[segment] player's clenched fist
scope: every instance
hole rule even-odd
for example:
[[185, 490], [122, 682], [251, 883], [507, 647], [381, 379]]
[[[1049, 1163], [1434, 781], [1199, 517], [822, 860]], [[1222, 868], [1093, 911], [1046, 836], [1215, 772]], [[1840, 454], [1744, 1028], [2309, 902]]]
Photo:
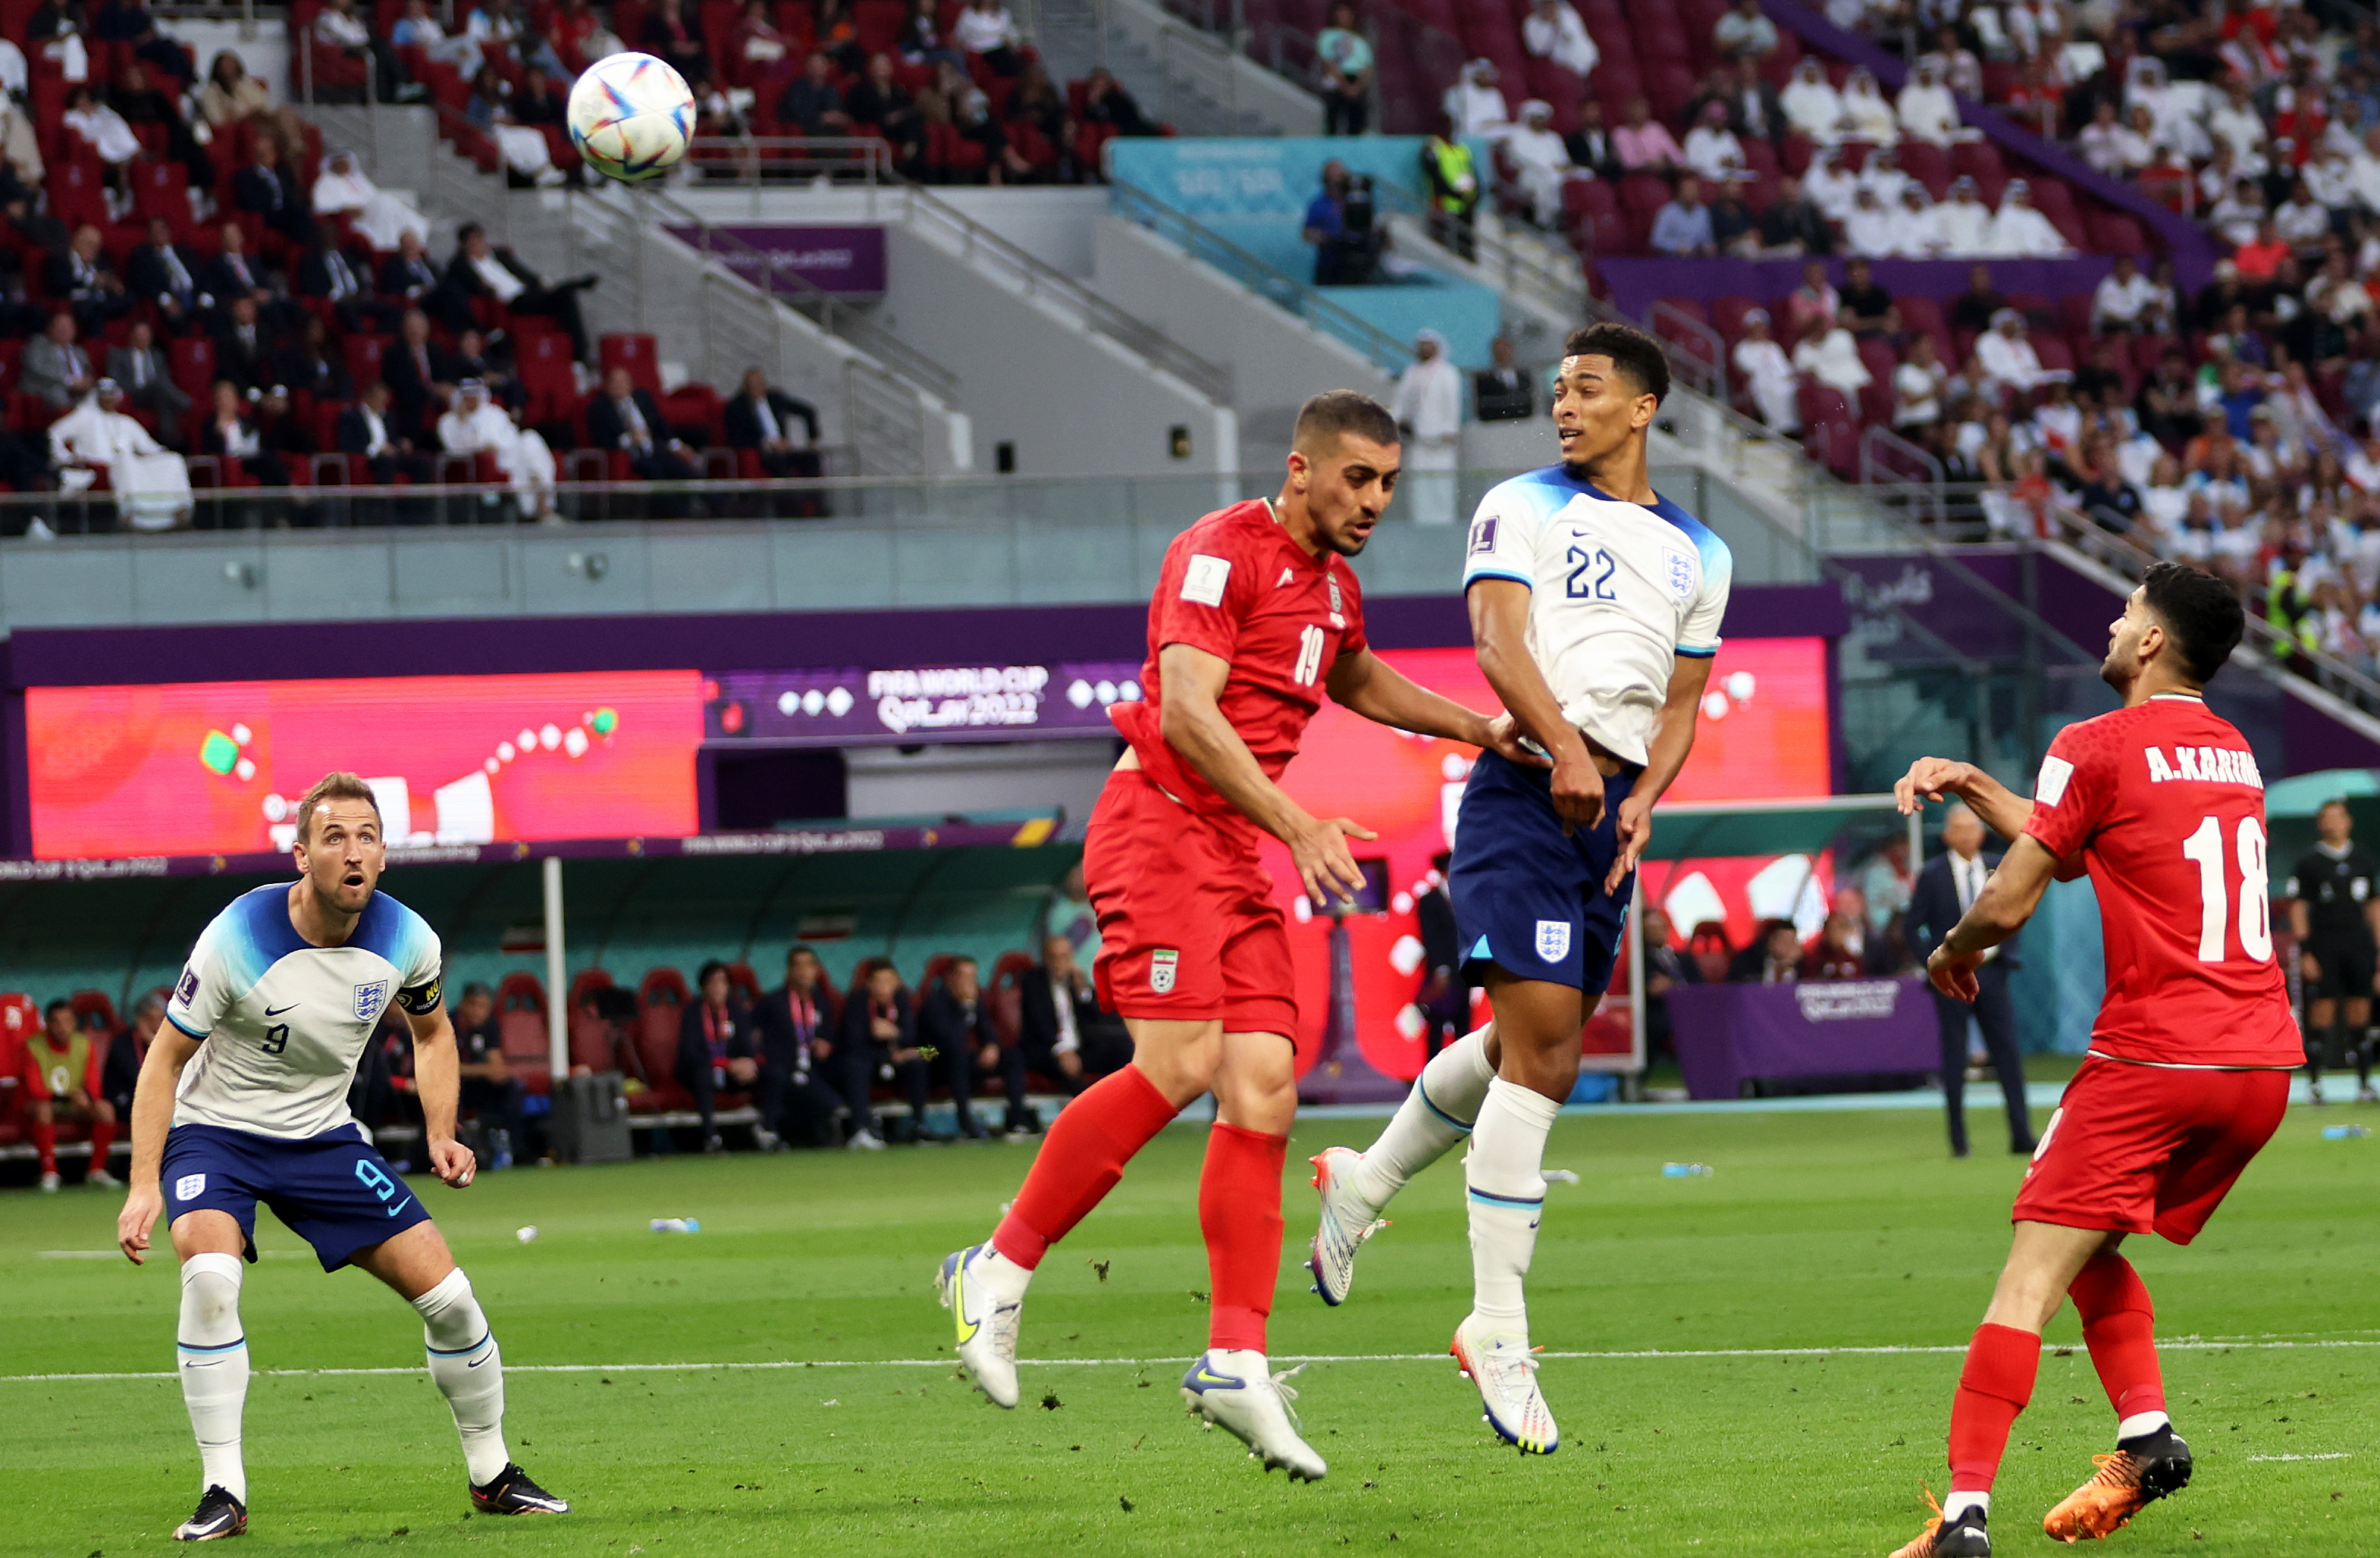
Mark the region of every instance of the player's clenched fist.
[[150, 1248], [152, 1231], [163, 1211], [163, 1197], [157, 1186], [138, 1184], [129, 1191], [118, 1220], [118, 1241], [120, 1248], [135, 1265], [145, 1264], [143, 1253]]
[[1287, 843], [1310, 900], [1320, 907], [1331, 900], [1349, 900], [1365, 887], [1364, 877], [1345, 842], [1350, 837], [1368, 841], [1377, 838], [1377, 834], [1344, 817], [1328, 820], [1310, 819]]
[[1601, 820], [1605, 805], [1605, 776], [1581, 749], [1577, 758], [1555, 761], [1550, 782], [1552, 801], [1557, 814], [1570, 831], [1592, 830]]
[[428, 1155], [434, 1173], [448, 1186], [457, 1188], [468, 1187], [473, 1180], [476, 1171], [476, 1159], [472, 1150], [452, 1139], [431, 1142]]

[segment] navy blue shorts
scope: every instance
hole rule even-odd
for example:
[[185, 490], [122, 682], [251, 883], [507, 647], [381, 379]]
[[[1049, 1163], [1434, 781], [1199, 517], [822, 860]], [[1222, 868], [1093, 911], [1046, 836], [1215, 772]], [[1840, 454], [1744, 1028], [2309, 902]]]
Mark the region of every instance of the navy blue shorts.
[[1514, 764], [1490, 751], [1482, 753], [1471, 771], [1460, 805], [1449, 884], [1468, 971], [1477, 975], [1489, 963], [1512, 977], [1572, 985], [1597, 998], [1608, 990], [1634, 879], [1633, 870], [1614, 895], [1604, 892], [1604, 880], [1617, 856], [1616, 812], [1640, 770], [1628, 766], [1606, 780], [1606, 810], [1594, 829], [1567, 836], [1550, 797], [1550, 771]]
[[176, 1125], [167, 1135], [161, 1174], [169, 1229], [174, 1219], [194, 1210], [222, 1211], [237, 1219], [247, 1243], [247, 1258], [253, 1262], [256, 1206], [260, 1201], [313, 1248], [325, 1272], [336, 1270], [359, 1252], [430, 1218], [427, 1211], [354, 1123], [313, 1138], [290, 1140], [204, 1125]]

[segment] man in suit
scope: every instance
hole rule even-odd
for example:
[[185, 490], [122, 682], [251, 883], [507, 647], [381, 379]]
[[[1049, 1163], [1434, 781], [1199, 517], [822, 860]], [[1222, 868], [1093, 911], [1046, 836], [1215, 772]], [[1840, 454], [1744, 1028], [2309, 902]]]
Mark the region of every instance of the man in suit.
[[1423, 949], [1423, 979], [1414, 1004], [1423, 1022], [1425, 1060], [1434, 1058], [1444, 1044], [1468, 1032], [1474, 984], [1465, 977], [1454, 909], [1445, 882], [1451, 855], [1442, 851], [1432, 858], [1437, 883], [1415, 903]]
[[1646, 1011], [1645, 1015], [1646, 1057], [1648, 1064], [1666, 1050], [1674, 1053], [1674, 1029], [1667, 1002], [1669, 992], [1682, 983], [1702, 983], [1702, 969], [1694, 955], [1673, 945], [1674, 929], [1664, 909], [1648, 904], [1643, 910], [1643, 931], [1646, 951], [1645, 970]]
[[365, 456], [373, 483], [387, 486], [401, 473], [416, 483], [430, 481], [432, 463], [426, 456], [416, 453], [410, 438], [401, 434], [392, 421], [390, 388], [381, 380], [367, 385], [360, 399], [341, 413], [336, 427], [339, 453]]
[[218, 379], [226, 379], [243, 391], [273, 382], [272, 364], [278, 359], [283, 344], [279, 335], [261, 314], [253, 298], [244, 296], [232, 298], [214, 336]]
[[420, 236], [409, 227], [401, 232], [397, 249], [382, 265], [377, 278], [377, 290], [385, 298], [399, 298], [415, 307], [425, 306], [440, 287], [440, 276], [434, 264], [428, 259]]
[[97, 380], [89, 355], [78, 343], [78, 325], [71, 312], [61, 310], [52, 315], [42, 335], [26, 345], [19, 362], [19, 391], [39, 397], [55, 411], [64, 412], [82, 399]]
[[127, 289], [134, 298], [152, 302], [169, 329], [183, 329], [200, 311], [212, 306], [212, 298], [202, 291], [197, 279], [202, 264], [191, 248], [173, 241], [171, 224], [162, 217], [149, 221], [146, 241], [130, 251], [126, 267]]
[[[846, 1145], [854, 1150], [880, 1150], [885, 1143], [875, 1128], [871, 1090], [878, 1080], [894, 1078], [899, 1067], [920, 1061], [911, 996], [890, 960], [880, 957], [866, 960], [858, 987], [843, 1007], [836, 1041], [844, 1078], [839, 1089], [851, 1114], [853, 1132]], [[923, 1121], [913, 1117], [912, 1128], [922, 1129]]]
[[181, 447], [181, 415], [190, 404], [190, 396], [173, 383], [164, 353], [155, 346], [152, 326], [143, 319], [129, 325], [126, 345], [108, 349], [105, 376], [115, 381], [122, 388], [125, 403], [132, 408], [151, 410], [157, 416], [159, 439], [170, 446]]
[[[2018, 965], [2017, 943], [2013, 938], [1990, 951], [1977, 969], [1978, 994], [1972, 1005], [1931, 991], [1937, 1013], [1943, 1085], [1952, 1155], [1967, 1157], [1969, 1147], [1963, 1111], [1963, 1089], [1968, 1060], [1967, 1019], [1973, 1016], [2004, 1094], [2012, 1153], [2031, 1154], [2035, 1145], [2025, 1093], [2025, 1079], [2008, 987], [2010, 971]], [[1922, 964], [1979, 895], [2001, 857], [1981, 853], [1986, 832], [1975, 814], [1961, 803], [1951, 804], [1941, 832], [1946, 853], [1925, 863], [1918, 874], [1907, 915], [1908, 936]]]
[[1070, 939], [1054, 933], [1043, 943], [1044, 961], [1025, 976], [1019, 986], [1021, 1048], [1031, 1069], [1071, 1095], [1132, 1062], [1133, 1043], [1120, 1018], [1100, 1010], [1089, 977], [1082, 969]]
[[201, 290], [212, 296], [216, 309], [225, 309], [233, 298], [249, 297], [261, 310], [273, 306], [276, 300], [268, 274], [261, 262], [247, 253], [244, 230], [237, 221], [222, 224], [220, 251], [205, 267], [200, 281]]
[[97, 334], [106, 322], [128, 310], [132, 303], [120, 278], [108, 267], [103, 251], [101, 232], [96, 225], [86, 224], [75, 230], [67, 249], [49, 256], [44, 264], [43, 284], [50, 298], [67, 300], [83, 333]]
[[1022, 1047], [1002, 1046], [991, 1025], [976, 959], [963, 955], [953, 959], [920, 1005], [917, 1018], [920, 1043], [936, 1051], [931, 1060], [906, 1069], [904, 1077], [915, 1117], [922, 1120], [931, 1076], [949, 1086], [960, 1134], [970, 1139], [983, 1139], [989, 1134], [976, 1118], [972, 1106], [978, 1078], [996, 1073], [1002, 1082], [1007, 1104], [1003, 1129], [1009, 1133], [1026, 1132], [1030, 1111], [1026, 1100], [1026, 1061]]
[[722, 1153], [726, 1149], [715, 1127], [715, 1099], [720, 1091], [756, 1090], [760, 1076], [760, 1055], [749, 1015], [735, 998], [725, 964], [714, 959], [703, 965], [698, 975], [697, 999], [682, 1006], [675, 1080], [691, 1094], [699, 1115], [705, 1153]]
[[437, 417], [443, 413], [460, 376], [449, 353], [431, 340], [429, 318], [418, 308], [404, 313], [397, 343], [385, 350], [382, 366], [402, 431], [407, 437], [426, 442]]
[[836, 1004], [816, 953], [808, 945], [795, 945], [786, 955], [784, 983], [762, 998], [752, 1013], [762, 1061], [758, 1092], [762, 1128], [756, 1133], [764, 1150], [778, 1150], [789, 1140], [820, 1148], [835, 1142], [835, 1119], [844, 1102], [824, 1077], [835, 1063]]
[[1790, 126], [1782, 108], [1779, 91], [1764, 75], [1758, 60], [1748, 54], [1738, 56], [1727, 101], [1730, 113], [1730, 128], [1740, 137], [1758, 137], [1780, 148]]
[[1474, 374], [1475, 408], [1479, 421], [1526, 420], [1535, 414], [1533, 387], [1527, 375], [1517, 366], [1514, 348], [1509, 337], [1500, 335], [1491, 343], [1491, 366]]
[[371, 274], [369, 250], [360, 248], [346, 252], [332, 242], [326, 230], [298, 259], [293, 276], [295, 293], [300, 298], [329, 300], [346, 333], [382, 333], [403, 310], [373, 298], [368, 283]]
[[474, 324], [470, 299], [488, 295], [511, 311], [550, 317], [571, 337], [574, 358], [584, 362], [588, 356], [588, 341], [577, 293], [595, 286], [598, 278], [589, 274], [549, 286], [509, 249], [492, 246], [479, 224], [468, 224], [459, 229], [457, 249], [443, 275], [440, 291], [442, 319], [449, 332], [457, 333]]
[[758, 450], [763, 470], [771, 477], [817, 477], [820, 473], [818, 417], [812, 405], [771, 388], [761, 370], [754, 366], [744, 374], [739, 393], [725, 404], [722, 425], [729, 447]]
[[278, 142], [268, 134], [253, 137], [252, 162], [234, 174], [233, 194], [235, 209], [257, 215], [266, 226], [282, 233], [296, 246], [311, 243], [316, 225], [293, 173], [282, 161]]
[[[620, 448], [628, 454], [631, 472], [638, 480], [658, 481], [692, 480], [699, 474], [687, 449], [662, 419], [658, 404], [649, 391], [635, 385], [627, 369], [615, 367], [606, 373], [601, 392], [587, 406], [587, 423], [591, 445], [601, 448]], [[658, 517], [681, 517], [686, 510], [683, 498], [665, 498], [653, 502], [652, 512]]]

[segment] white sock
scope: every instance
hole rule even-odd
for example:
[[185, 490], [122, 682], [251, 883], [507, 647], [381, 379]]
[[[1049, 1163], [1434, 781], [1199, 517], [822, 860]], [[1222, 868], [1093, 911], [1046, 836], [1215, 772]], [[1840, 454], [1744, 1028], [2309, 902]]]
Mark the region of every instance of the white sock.
[[412, 1303], [424, 1320], [429, 1372], [453, 1408], [470, 1482], [482, 1486], [494, 1479], [511, 1461], [503, 1438], [504, 1388], [500, 1351], [465, 1273], [458, 1268]]
[[177, 1365], [185, 1400], [201, 1458], [201, 1491], [219, 1485], [246, 1506], [247, 1491], [242, 1451], [242, 1414], [251, 1367], [238, 1312], [238, 1302], [244, 1273], [238, 1256], [211, 1252], [192, 1256], [181, 1266], [181, 1296], [177, 1331]]
[[2168, 1427], [2170, 1419], [2164, 1410], [2153, 1410], [2126, 1417], [2119, 1421], [2117, 1436], [2119, 1443], [2158, 1431]]
[[1947, 1495], [1942, 1504], [1942, 1516], [1945, 1526], [1949, 1524], [1971, 1508], [1987, 1518], [1991, 1497], [1988, 1491], [1962, 1491], [1954, 1490]]
[[1498, 1329], [1526, 1333], [1524, 1279], [1531, 1264], [1545, 1194], [1542, 1167], [1545, 1142], [1560, 1103], [1500, 1077], [1490, 1083], [1473, 1133], [1466, 1162], [1470, 1237], [1475, 1274], [1475, 1312]]
[[972, 1276], [990, 1290], [999, 1301], [1010, 1304], [1021, 1302], [1034, 1275], [1034, 1270], [1018, 1264], [988, 1245], [984, 1253], [975, 1264]]
[[1486, 1054], [1485, 1026], [1445, 1047], [1427, 1064], [1405, 1100], [1350, 1177], [1351, 1187], [1377, 1214], [1417, 1174], [1470, 1134], [1495, 1075]]

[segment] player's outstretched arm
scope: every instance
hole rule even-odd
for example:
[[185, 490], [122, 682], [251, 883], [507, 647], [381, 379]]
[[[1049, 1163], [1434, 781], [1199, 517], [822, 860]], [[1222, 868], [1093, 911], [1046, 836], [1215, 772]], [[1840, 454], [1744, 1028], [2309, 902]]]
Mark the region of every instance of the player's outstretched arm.
[[1902, 815], [1915, 814], [1925, 802], [1937, 802], [1951, 795], [1964, 801], [1985, 825], [2003, 839], [2018, 839], [2033, 811], [2033, 800], [2017, 795], [1988, 773], [1969, 763], [1928, 756], [1918, 759], [1894, 787], [1895, 799]]
[[1518, 723], [1510, 714], [1488, 717], [1414, 682], [1366, 648], [1340, 657], [1328, 675], [1327, 685], [1331, 700], [1374, 722], [1415, 734], [1441, 737], [1496, 751], [1511, 761], [1539, 767], [1548, 766], [1548, 760], [1522, 742]]
[[1558, 815], [1572, 828], [1591, 828], [1600, 821], [1604, 803], [1604, 775], [1596, 768], [1581, 733], [1570, 723], [1527, 647], [1527, 631], [1532, 589], [1517, 580], [1484, 577], [1472, 581], [1465, 593], [1478, 665], [1521, 731], [1535, 740], [1552, 760], [1551, 797]]
[[423, 1114], [429, 1161], [433, 1171], [450, 1187], [460, 1188], [470, 1184], [477, 1169], [473, 1152], [455, 1139], [459, 1090], [459, 1059], [455, 1037], [448, 1012], [443, 1003], [426, 1014], [406, 1013], [414, 1041], [416, 1089]]
[[1364, 887], [1364, 878], [1345, 843], [1348, 836], [1369, 840], [1378, 835], [1344, 817], [1323, 822], [1309, 815], [1271, 781], [1220, 709], [1218, 701], [1229, 677], [1229, 661], [1187, 644], [1172, 643], [1159, 651], [1162, 696], [1160, 730], [1165, 741], [1241, 813], [1289, 846], [1309, 898], [1318, 904], [1330, 897], [1347, 898]]
[[1945, 993], [1967, 1002], [1974, 999], [1978, 987], [1975, 970], [1986, 950], [2011, 938], [2035, 912], [2049, 882], [2058, 873], [2058, 859], [2037, 838], [2021, 833], [1970, 908], [1928, 959], [1927, 972], [1934, 984]]
[[161, 1026], [146, 1054], [135, 1089], [130, 1126], [132, 1156], [126, 1203], [118, 1217], [119, 1248], [135, 1265], [144, 1264], [153, 1228], [164, 1209], [161, 1183], [162, 1157], [183, 1070], [200, 1044], [169, 1021]]
[[1648, 746], [1646, 766], [1618, 809], [1616, 828], [1619, 848], [1607, 878], [1606, 891], [1616, 894], [1629, 872], [1634, 870], [1650, 837], [1650, 810], [1681, 772], [1694, 741], [1700, 707], [1715, 659], [1709, 655], [1677, 655], [1662, 709], [1658, 712]]

